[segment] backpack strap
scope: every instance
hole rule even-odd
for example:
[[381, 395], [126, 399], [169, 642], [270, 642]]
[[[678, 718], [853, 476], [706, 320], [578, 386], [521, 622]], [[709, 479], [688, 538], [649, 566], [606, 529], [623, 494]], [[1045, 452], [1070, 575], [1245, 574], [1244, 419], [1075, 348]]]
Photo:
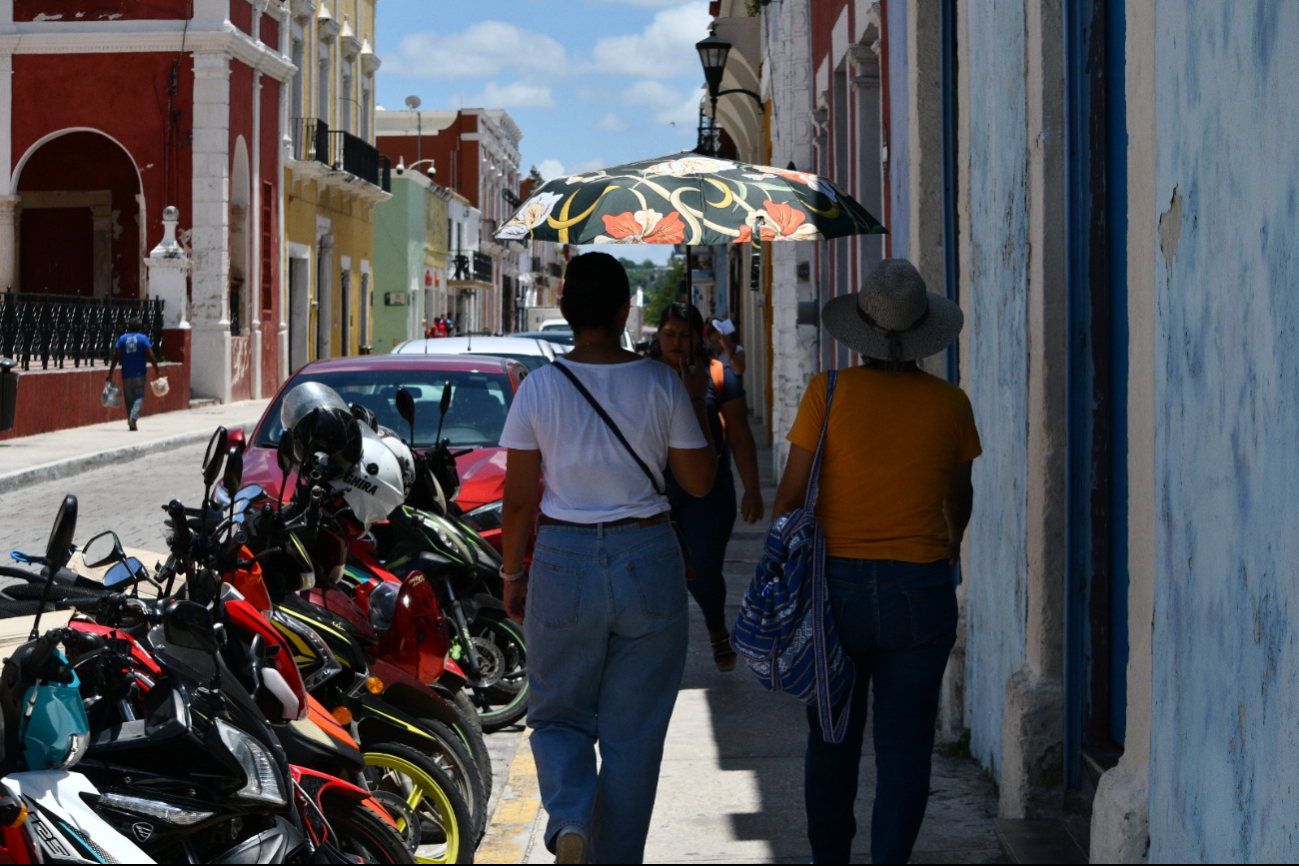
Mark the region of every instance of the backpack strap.
[[811, 510], [815, 506], [819, 484], [819, 477], [826, 444], [829, 418], [837, 380], [837, 370], [829, 370], [828, 375], [826, 402], [822, 429], [815, 454], [804, 505], [805, 509]]
[[649, 467], [636, 452], [613, 420], [588, 390], [566, 365], [556, 360], [551, 364], [560, 370], [563, 375], [567, 377], [595, 411], [649, 479], [656, 494], [665, 496], [665, 492]]
[[725, 382], [725, 368], [721, 361], [714, 359], [710, 361], [710, 372], [719, 409], [717, 416], [721, 426], [722, 438], [716, 445], [719, 455], [723, 449], [727, 436], [727, 428], [725, 414], [719, 410], [723, 403], [723, 398]]

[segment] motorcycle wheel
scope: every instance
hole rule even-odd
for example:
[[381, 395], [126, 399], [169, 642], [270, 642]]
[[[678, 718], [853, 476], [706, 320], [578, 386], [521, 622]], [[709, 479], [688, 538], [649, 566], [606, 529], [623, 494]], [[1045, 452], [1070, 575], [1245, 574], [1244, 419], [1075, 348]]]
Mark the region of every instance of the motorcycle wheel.
[[[472, 863], [477, 839], [470, 811], [456, 784], [429, 757], [406, 745], [395, 743], [367, 744], [364, 758], [367, 766], [365, 776], [371, 790], [379, 794], [393, 794], [404, 800], [407, 808], [418, 818], [420, 827], [411, 834], [415, 838], [414, 863]], [[405, 817], [393, 815], [403, 833], [411, 832], [404, 824]]]
[[474, 696], [471, 700], [476, 706], [483, 730], [488, 733], [496, 732], [517, 723], [526, 714], [529, 698], [529, 689], [527, 673], [527, 652], [521, 628], [506, 617], [481, 613], [470, 626], [471, 636], [477, 641], [484, 641], [490, 644], [501, 667], [493, 685], [483, 688], [474, 688]]
[[[423, 747], [428, 757], [453, 784], [468, 806], [475, 844], [480, 839], [486, 828], [489, 792], [483, 781], [480, 765], [458, 731], [436, 719], [420, 719], [420, 726], [437, 739], [436, 744], [430, 743]], [[471, 730], [466, 736], [471, 743], [474, 738]]]
[[486, 744], [481, 718], [471, 700], [463, 690], [456, 690], [450, 693], [450, 699], [455, 705], [464, 723], [461, 727], [464, 737], [472, 756], [479, 768], [486, 794], [489, 798], [493, 789], [494, 777], [493, 768]]
[[359, 862], [377, 864], [409, 864], [417, 862], [401, 835], [363, 803], [337, 797], [333, 797], [326, 801], [323, 807], [325, 817], [333, 833], [333, 845], [346, 856], [358, 858]]

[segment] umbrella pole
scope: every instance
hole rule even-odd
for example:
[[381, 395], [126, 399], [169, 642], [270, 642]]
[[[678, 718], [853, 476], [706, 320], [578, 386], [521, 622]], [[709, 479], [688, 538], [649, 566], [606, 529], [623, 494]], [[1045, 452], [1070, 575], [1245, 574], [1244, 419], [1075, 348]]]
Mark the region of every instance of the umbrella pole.
[[694, 373], [695, 360], [693, 346], [694, 335], [693, 330], [693, 317], [688, 315], [689, 305], [693, 305], [693, 291], [691, 257], [691, 244], [685, 244], [685, 268], [683, 286], [683, 299], [687, 305], [688, 345], [687, 365], [690, 373]]

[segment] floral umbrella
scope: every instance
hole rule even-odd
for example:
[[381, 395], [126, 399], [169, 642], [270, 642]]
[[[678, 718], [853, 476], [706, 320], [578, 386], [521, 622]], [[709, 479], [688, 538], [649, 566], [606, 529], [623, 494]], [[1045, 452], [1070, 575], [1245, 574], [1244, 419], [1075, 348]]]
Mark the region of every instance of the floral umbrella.
[[495, 234], [498, 239], [538, 240], [572, 244], [647, 243], [706, 245], [763, 241], [812, 241], [856, 234], [886, 233], [884, 226], [830, 180], [813, 174], [685, 153], [554, 179], [539, 188]]

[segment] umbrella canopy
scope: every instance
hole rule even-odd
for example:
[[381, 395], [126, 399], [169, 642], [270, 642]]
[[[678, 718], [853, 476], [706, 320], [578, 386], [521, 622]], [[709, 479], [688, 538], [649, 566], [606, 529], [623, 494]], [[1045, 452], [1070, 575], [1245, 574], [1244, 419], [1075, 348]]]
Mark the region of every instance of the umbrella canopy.
[[494, 235], [498, 239], [537, 240], [577, 244], [656, 243], [706, 245], [763, 241], [821, 240], [855, 234], [885, 233], [884, 226], [834, 183], [819, 175], [684, 153], [551, 180], [534, 193]]

